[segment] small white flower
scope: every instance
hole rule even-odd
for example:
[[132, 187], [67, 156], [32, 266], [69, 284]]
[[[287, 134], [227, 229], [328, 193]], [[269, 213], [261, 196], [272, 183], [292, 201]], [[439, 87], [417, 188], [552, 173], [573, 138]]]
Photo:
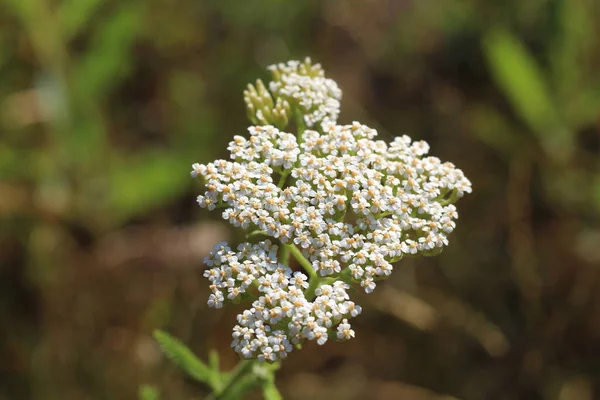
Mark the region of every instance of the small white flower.
[[337, 332], [337, 338], [340, 340], [347, 340], [355, 337], [355, 332], [351, 328], [350, 324], [349, 324], [347, 319], [343, 319], [342, 323], [338, 325]]

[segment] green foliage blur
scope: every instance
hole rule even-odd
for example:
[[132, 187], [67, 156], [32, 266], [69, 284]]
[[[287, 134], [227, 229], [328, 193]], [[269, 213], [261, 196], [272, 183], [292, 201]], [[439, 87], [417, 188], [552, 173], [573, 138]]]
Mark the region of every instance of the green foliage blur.
[[458, 203], [460, 218], [447, 250], [439, 257], [399, 262], [391, 279], [370, 296], [355, 294], [365, 313], [355, 321], [356, 340], [307, 346], [290, 357], [278, 372], [277, 386], [286, 399], [525, 399], [592, 400], [600, 397], [600, 13], [600, 2], [593, 0], [477, 0], [265, 1], [149, 0], [0, 0], [0, 399], [126, 399], [143, 398], [202, 398], [210, 389], [189, 380], [163, 357], [151, 334], [157, 327], [173, 333], [203, 359], [215, 348], [226, 371], [238, 362], [229, 344], [237, 310], [207, 310], [208, 287], [202, 276], [202, 258], [217, 241], [239, 239], [216, 215], [197, 208], [194, 199], [200, 188], [189, 177], [190, 164], [226, 157], [226, 143], [248, 127], [242, 93], [248, 83], [267, 76], [266, 65], [311, 56], [344, 91], [341, 122], [358, 120], [377, 129], [386, 142], [401, 134], [429, 141], [434, 155], [457, 164], [473, 182], [474, 193]]

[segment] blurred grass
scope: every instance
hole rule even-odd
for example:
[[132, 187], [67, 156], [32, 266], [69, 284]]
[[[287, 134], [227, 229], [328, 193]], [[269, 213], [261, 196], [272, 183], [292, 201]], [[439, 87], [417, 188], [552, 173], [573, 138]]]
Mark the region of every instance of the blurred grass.
[[228, 344], [236, 310], [206, 310], [207, 287], [201, 275], [202, 257], [215, 242], [234, 235], [193, 204], [198, 189], [189, 178], [189, 164], [225, 157], [225, 146], [234, 134], [243, 134], [247, 125], [241, 93], [247, 83], [266, 76], [265, 65], [293, 58], [314, 57], [344, 90], [342, 121], [360, 120], [377, 128], [384, 140], [403, 133], [430, 142], [433, 154], [458, 165], [474, 183], [474, 194], [459, 202], [460, 220], [449, 247], [440, 257], [398, 264], [392, 278], [374, 298], [356, 293], [366, 313], [356, 321], [357, 339], [347, 343], [306, 347], [284, 363], [277, 382], [285, 398], [405, 399], [594, 399], [600, 395], [600, 324], [598, 282], [600, 223], [600, 35], [600, 4], [593, 0], [469, 1], [324, 2], [232, 1], [0, 0], [0, 312], [0, 399], [96, 399], [135, 398], [141, 382], [158, 386], [164, 398], [191, 398], [207, 392], [163, 361], [150, 333], [156, 328], [166, 328], [204, 358], [212, 347], [219, 349], [224, 370], [237, 362]]

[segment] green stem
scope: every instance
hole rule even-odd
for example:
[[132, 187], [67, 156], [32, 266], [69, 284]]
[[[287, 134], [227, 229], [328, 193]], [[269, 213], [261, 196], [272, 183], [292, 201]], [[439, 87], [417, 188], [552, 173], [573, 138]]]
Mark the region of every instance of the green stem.
[[381, 213], [375, 216], [376, 219], [380, 219], [388, 216], [394, 214], [391, 212], [385, 212]]
[[309, 281], [309, 286], [305, 292], [304, 294], [306, 299], [310, 301], [312, 301], [316, 296], [315, 291], [324, 283], [322, 279], [317, 276], [314, 277], [312, 277]]
[[254, 360], [243, 360], [245, 361], [240, 361], [236, 367], [222, 392], [215, 396], [215, 400], [224, 400], [229, 398], [238, 391], [240, 390], [242, 385], [246, 384], [245, 380], [248, 376], [252, 374], [253, 367], [256, 361]]
[[222, 391], [222, 386], [223, 384], [219, 370], [219, 364], [220, 364], [218, 351], [212, 349], [209, 353], [209, 365], [211, 373], [210, 373], [208, 378], [209, 380], [209, 384], [214, 391], [218, 393]]
[[290, 250], [288, 246], [284, 245], [283, 244], [280, 248], [280, 262], [286, 266], [290, 267], [289, 266], [289, 262]]
[[302, 144], [302, 135], [306, 129], [306, 126], [304, 122], [303, 115], [301, 112], [296, 112], [296, 118], [297, 136], [297, 140], [298, 144]]
[[349, 284], [351, 284], [353, 279], [351, 274], [351, 270], [349, 268], [345, 268], [340, 274], [338, 278], [343, 281]]
[[305, 258], [299, 249], [293, 244], [288, 245], [284, 245], [294, 257], [307, 273], [309, 277], [309, 286], [304, 293], [306, 298], [310, 300], [314, 299], [316, 289], [323, 284], [328, 279], [319, 277], [309, 260]]
[[316, 272], [313, 268], [309, 260], [305, 258], [299, 249], [293, 244], [285, 244], [284, 247], [286, 247], [293, 256], [303, 268], [306, 272], [311, 280], [314, 279], [318, 279]]
[[246, 235], [246, 239], [249, 240], [257, 237], [264, 236], [268, 238], [269, 238], [268, 234], [265, 232], [260, 230], [256, 230], [251, 232]]
[[278, 183], [278, 187], [282, 189], [285, 183], [286, 179], [287, 178], [291, 171], [290, 169], [289, 171], [285, 171], [282, 173]]

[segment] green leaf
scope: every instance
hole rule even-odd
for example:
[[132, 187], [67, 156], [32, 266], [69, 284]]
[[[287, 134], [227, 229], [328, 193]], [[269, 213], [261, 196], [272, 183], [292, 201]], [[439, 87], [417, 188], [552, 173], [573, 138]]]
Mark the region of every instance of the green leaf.
[[574, 147], [572, 133], [565, 128], [558, 110], [555, 106], [545, 79], [536, 62], [516, 36], [501, 28], [492, 29], [484, 36], [483, 43], [484, 51], [493, 77], [497, 84], [509, 101], [514, 109], [537, 136], [542, 146], [548, 155], [559, 160], [564, 160], [570, 156]]
[[551, 57], [551, 65], [554, 78], [561, 95], [570, 96], [576, 94], [581, 87], [584, 78], [589, 69], [588, 64], [583, 62], [586, 56], [593, 52], [594, 22], [594, 14], [591, 4], [594, 0], [558, 0], [557, 5], [557, 12], [558, 16], [557, 27], [558, 34], [550, 47]]
[[160, 398], [159, 392], [157, 388], [149, 385], [144, 384], [140, 386], [138, 396], [139, 400], [159, 400]]
[[89, 50], [79, 58], [79, 62], [75, 64], [71, 75], [75, 85], [73, 89], [76, 90], [77, 101], [83, 102], [102, 99], [126, 76], [129, 71], [132, 57], [131, 47], [140, 30], [142, 10], [138, 3], [125, 3], [108, 18], [104, 22], [101, 27], [94, 31], [90, 37]]
[[154, 333], [154, 338], [159, 344], [162, 350], [166, 355], [172, 361], [182, 370], [195, 380], [208, 384], [212, 387], [211, 383], [215, 380], [211, 375], [212, 373], [208, 366], [200, 360], [182, 343], [177, 339], [162, 331], [156, 330]]
[[212, 349], [209, 353], [209, 364], [211, 368], [211, 369], [218, 370], [219, 370], [219, 355], [217, 351], [213, 350]]
[[223, 382], [226, 378], [220, 371], [220, 363], [219, 356], [218, 352], [213, 349], [211, 349], [209, 353], [209, 366], [212, 372], [211, 376], [213, 377], [213, 381], [212, 381], [211, 385], [214, 391], [218, 393], [222, 391], [223, 387]]

